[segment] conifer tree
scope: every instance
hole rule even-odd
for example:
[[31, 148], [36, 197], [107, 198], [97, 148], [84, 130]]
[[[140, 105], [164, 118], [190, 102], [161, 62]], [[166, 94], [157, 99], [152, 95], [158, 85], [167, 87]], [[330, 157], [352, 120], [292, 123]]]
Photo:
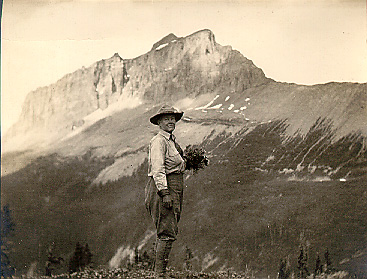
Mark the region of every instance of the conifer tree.
[[140, 257], [138, 248], [136, 246], [135, 251], [135, 265], [137, 265], [140, 261]]
[[87, 267], [91, 265], [92, 263], [92, 259], [93, 255], [90, 250], [89, 247], [88, 243], [86, 243], [84, 250], [83, 256], [84, 262], [84, 267]]
[[141, 261], [143, 265], [143, 267], [149, 269], [151, 267], [152, 261], [152, 260], [147, 251], [144, 251], [141, 257]]
[[54, 247], [55, 243], [53, 242], [52, 242], [47, 251], [47, 260], [45, 264], [45, 275], [48, 276], [52, 276], [52, 272], [57, 264], [58, 265], [59, 265], [64, 262], [64, 259], [61, 257], [56, 257], [53, 252]]
[[332, 263], [330, 259], [330, 255], [327, 247], [325, 254], [324, 253], [325, 261], [325, 270], [326, 272], [330, 272], [331, 270], [331, 265]]
[[282, 259], [280, 263], [280, 265], [278, 277], [280, 279], [285, 279], [289, 278], [290, 274], [290, 271], [288, 267], [288, 261], [286, 259]]
[[307, 253], [305, 253], [303, 247], [301, 246], [300, 254], [298, 258], [298, 262], [299, 276], [301, 278], [306, 278], [307, 274], [308, 276], [307, 259]]
[[74, 253], [72, 257], [69, 262], [69, 272], [71, 273], [83, 270], [84, 269], [92, 264], [92, 259], [93, 255], [90, 250], [89, 246], [86, 242], [85, 248], [78, 242], [77, 241]]
[[69, 272], [71, 273], [79, 271], [83, 268], [83, 247], [79, 244], [81, 243], [77, 242], [76, 245], [74, 253], [72, 257], [69, 262]]
[[45, 264], [45, 276], [52, 276], [52, 271], [51, 264], [54, 256], [53, 255], [53, 249], [54, 243], [51, 243], [53, 244], [49, 247], [47, 253], [48, 251], [47, 260]]
[[323, 272], [322, 267], [322, 266], [319, 254], [317, 254], [316, 264], [315, 266], [315, 270], [314, 274], [317, 275], [321, 274]]
[[84, 266], [83, 260], [84, 250], [82, 245], [78, 242], [77, 242], [74, 255], [75, 255], [76, 263], [77, 263], [78, 271], [80, 271]]
[[192, 265], [191, 261], [193, 257], [193, 255], [191, 249], [187, 246], [186, 245], [185, 254], [185, 268], [186, 270], [190, 270], [192, 269]]
[[12, 219], [10, 210], [9, 205], [5, 205], [1, 210], [1, 278], [5, 278], [12, 277], [15, 272], [15, 268], [11, 264], [9, 257], [9, 253], [11, 249], [11, 243], [10, 238], [13, 234], [15, 229], [15, 224]]

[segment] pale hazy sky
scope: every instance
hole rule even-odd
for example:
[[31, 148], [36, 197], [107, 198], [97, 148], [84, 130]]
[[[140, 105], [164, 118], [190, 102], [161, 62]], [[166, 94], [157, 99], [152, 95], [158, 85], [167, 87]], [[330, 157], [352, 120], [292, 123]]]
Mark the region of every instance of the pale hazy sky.
[[211, 29], [220, 45], [230, 45], [252, 61], [265, 72], [266, 76], [279, 81], [303, 84], [314, 84], [334, 81], [367, 82], [367, 45], [366, 0], [355, 1], [315, 0], [311, 1], [291, 0], [213, 1], [158, 1], [56, 0], [4, 0], [1, 27], [2, 44], [1, 55], [1, 99], [2, 132], [18, 119], [25, 96], [32, 90], [55, 82], [66, 74], [105, 58], [109, 58], [117, 51], [122, 58], [134, 58], [149, 51], [154, 43], [169, 33], [182, 37], [202, 29]]

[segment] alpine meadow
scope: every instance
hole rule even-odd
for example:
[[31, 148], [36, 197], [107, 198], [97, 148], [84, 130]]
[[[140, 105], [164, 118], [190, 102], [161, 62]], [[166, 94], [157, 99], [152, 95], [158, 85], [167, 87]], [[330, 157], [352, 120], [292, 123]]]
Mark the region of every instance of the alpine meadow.
[[[182, 146], [195, 145], [204, 149], [210, 162], [208, 166], [196, 172], [186, 172], [183, 211], [179, 226], [179, 238], [174, 244], [170, 262], [171, 274], [186, 274], [184, 278], [229, 278], [241, 273], [244, 278], [286, 278], [333, 274], [339, 278], [367, 278], [367, 83], [332, 82], [327, 84], [305, 85], [277, 82], [269, 77], [249, 59], [231, 47], [220, 45], [211, 30], [201, 30], [185, 37], [169, 34], [155, 43], [150, 51], [133, 59], [125, 59], [116, 54], [70, 73], [54, 83], [30, 92], [23, 104], [21, 116], [3, 138], [1, 186], [2, 219], [10, 230], [2, 232], [2, 248], [8, 261], [1, 263], [18, 277], [26, 274], [36, 276], [45, 275], [45, 263], [50, 262], [50, 253], [60, 261], [52, 265], [52, 275], [65, 274], [85, 268], [86, 277], [100, 269], [112, 271], [103, 278], [119, 278], [112, 270], [140, 267], [140, 271], [149, 269], [155, 240], [154, 227], [144, 204], [144, 188], [147, 182], [148, 154], [149, 141], [158, 131], [149, 121], [149, 117], [165, 102], [185, 112], [175, 132]], [[89, 250], [88, 258], [81, 252]]]

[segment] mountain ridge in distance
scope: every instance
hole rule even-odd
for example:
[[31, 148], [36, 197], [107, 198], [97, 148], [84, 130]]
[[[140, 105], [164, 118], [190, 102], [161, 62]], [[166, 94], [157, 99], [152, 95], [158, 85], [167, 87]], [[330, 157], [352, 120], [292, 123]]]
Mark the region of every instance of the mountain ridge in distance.
[[165, 102], [184, 110], [184, 117], [177, 125], [175, 133], [182, 146], [198, 144], [206, 150], [211, 161], [210, 166], [195, 175], [187, 173], [184, 212], [180, 226], [181, 232], [172, 261], [173, 266], [181, 269], [184, 247], [189, 244], [197, 259], [196, 270], [216, 270], [233, 267], [238, 270], [248, 265], [261, 276], [276, 275], [280, 259], [288, 256], [295, 272], [301, 234], [310, 242], [310, 259], [327, 248], [332, 251], [335, 267], [356, 274], [362, 270], [367, 251], [363, 241], [367, 202], [365, 197], [367, 150], [366, 100], [367, 84], [334, 82], [309, 86], [277, 82], [268, 77], [248, 59], [230, 47], [217, 44], [211, 30], [202, 30], [181, 39], [171, 34], [157, 42], [149, 52], [133, 59], [123, 59], [117, 54], [67, 75], [52, 85], [38, 89], [30, 94], [24, 104], [21, 118], [9, 134], [2, 158], [2, 202], [9, 203], [19, 228], [14, 237], [14, 243], [21, 243], [14, 248], [15, 263], [25, 271], [33, 261], [42, 266], [37, 247], [46, 247], [51, 241], [60, 242], [59, 253], [66, 258], [71, 254], [76, 240], [87, 241], [95, 254], [96, 263], [108, 266], [113, 258], [116, 265], [124, 265], [131, 247], [142, 245], [142, 249], [148, 249], [154, 240], [152, 225], [143, 205], [144, 187], [146, 181], [147, 145], [158, 129], [149, 123], [149, 118]]

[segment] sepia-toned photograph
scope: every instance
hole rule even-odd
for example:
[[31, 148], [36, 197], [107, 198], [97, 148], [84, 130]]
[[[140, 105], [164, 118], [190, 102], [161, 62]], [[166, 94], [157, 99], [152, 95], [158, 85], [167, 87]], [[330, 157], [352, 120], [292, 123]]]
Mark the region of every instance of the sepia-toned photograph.
[[1, 20], [1, 278], [37, 279], [46, 278], [121, 278], [306, 279], [367, 279], [367, 2], [362, 0], [66, 0], [3, 0]]

